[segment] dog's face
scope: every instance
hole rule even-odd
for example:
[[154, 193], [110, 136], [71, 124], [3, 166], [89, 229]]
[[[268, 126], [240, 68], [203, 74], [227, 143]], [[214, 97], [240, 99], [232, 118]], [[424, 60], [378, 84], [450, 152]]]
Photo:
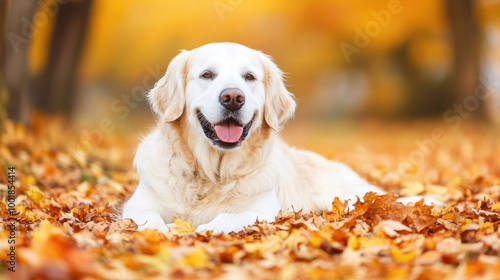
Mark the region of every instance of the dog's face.
[[166, 122], [172, 122], [184, 115], [189, 125], [188, 129], [194, 129], [197, 137], [202, 137], [211, 145], [220, 150], [225, 150], [237, 148], [249, 137], [265, 123], [274, 130], [278, 130], [285, 121], [294, 114], [295, 104], [293, 97], [286, 89], [284, 85], [281, 72], [269, 57], [259, 52], [235, 43], [212, 43], [190, 51], [183, 51], [172, 60], [164, 76], [149, 93], [149, 98], [155, 112]]

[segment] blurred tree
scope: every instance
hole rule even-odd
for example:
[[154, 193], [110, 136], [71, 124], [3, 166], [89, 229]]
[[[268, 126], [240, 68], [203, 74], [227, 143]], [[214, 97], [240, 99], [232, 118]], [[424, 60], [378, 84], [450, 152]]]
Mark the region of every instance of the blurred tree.
[[52, 33], [48, 54], [48, 60], [40, 76], [36, 77], [35, 85], [36, 89], [36, 93], [33, 97], [34, 107], [50, 113], [62, 114], [66, 116], [70, 115], [74, 105], [76, 78], [79, 60], [85, 40], [85, 36], [92, 4], [91, 0], [83, 1], [71, 1], [66, 4], [59, 6], [55, 21], [54, 29]]
[[10, 118], [22, 121], [26, 123], [28, 121], [31, 108], [29, 101], [30, 97], [30, 83], [28, 65], [28, 59], [29, 41], [31, 34], [26, 23], [28, 19], [32, 19], [36, 11], [38, 5], [38, 1], [12, 1], [9, 13], [7, 19], [7, 40], [6, 44], [5, 79], [9, 94], [8, 95], [7, 112]]
[[[6, 49], [6, 81], [9, 93], [8, 110], [9, 117], [27, 123], [33, 110], [38, 110], [54, 114], [62, 114], [68, 117], [72, 111], [75, 92], [75, 78], [80, 55], [84, 41], [92, 4], [92, 0], [72, 1], [62, 4], [58, 1], [12, 1], [8, 21], [8, 28], [7, 41], [11, 43]], [[48, 58], [40, 74], [34, 77], [29, 71], [29, 47], [36, 29], [44, 27], [51, 19], [55, 22], [50, 38], [48, 49], [42, 50], [48, 53]]]
[[[446, 4], [448, 15], [448, 20], [454, 59], [451, 74], [453, 99], [452, 102], [457, 103], [463, 103], [466, 97], [474, 94], [479, 82], [480, 68], [481, 43], [482, 41], [481, 30], [476, 14], [476, 1], [464, 0], [446, 0]], [[480, 109], [484, 109], [483, 105]]]
[[[441, 74], [438, 66], [426, 67], [415, 63], [415, 59], [424, 60], [420, 52], [412, 58], [412, 49], [419, 48], [414, 45], [419, 45], [418, 41], [433, 41], [432, 37], [436, 36], [425, 33], [417, 35], [392, 54], [392, 58], [394, 58], [394, 62], [398, 67], [399, 72], [403, 75], [404, 85], [401, 89], [405, 94], [404, 105], [400, 107], [399, 116], [414, 117], [433, 117], [440, 116], [451, 107], [454, 101], [454, 96], [453, 89], [449, 86], [453, 84], [453, 80], [446, 77], [450, 68], [446, 67], [445, 74]], [[428, 45], [423, 48], [428, 51], [433, 47]], [[433, 42], [429, 44], [437, 44]]]
[[[27, 54], [19, 45], [19, 52], [29, 57], [29, 70], [33, 78], [16, 79], [14, 89], [19, 92], [26, 87], [34, 91], [24, 98], [32, 106], [53, 113], [69, 114], [72, 110], [75, 93], [75, 76], [79, 78], [81, 101], [97, 104], [92, 98], [114, 98], [139, 85], [145, 92], [164, 70], [170, 59], [181, 49], [190, 49], [213, 41], [235, 41], [263, 51], [273, 56], [280, 67], [288, 74], [291, 89], [300, 101], [299, 112], [334, 115], [340, 112], [393, 117], [408, 116], [439, 116], [472, 93], [477, 85], [481, 38], [478, 20], [483, 20], [484, 16], [476, 13], [475, 6], [487, 5], [492, 17], [498, 18], [498, 13], [491, 10], [492, 1], [444, 0], [400, 1], [376, 0], [331, 1], [327, 0], [301, 1], [270, 1], [260, 0], [229, 3], [232, 7], [221, 15], [210, 1], [187, 0], [183, 1], [150, 0], [146, 2], [128, 1], [56, 0], [16, 0], [9, 2], [14, 6], [25, 6], [31, 3], [38, 3], [38, 13], [49, 3], [70, 2], [56, 7], [48, 25], [36, 29]], [[23, 24], [27, 21], [37, 23], [37, 17], [29, 11], [8, 18], [19, 25], [17, 34], [23, 35]], [[347, 58], [339, 47], [342, 42], [357, 47], [357, 51]], [[13, 59], [8, 55], [8, 60], [18, 61], [13, 69], [27, 67], [22, 58]], [[11, 93], [11, 99], [21, 105], [22, 95]], [[9, 106], [17, 114], [21, 114], [23, 106]], [[208, 21], [211, 28], [202, 28]], [[101, 102], [106, 111], [108, 102]], [[17, 72], [7, 68], [15, 77]], [[398, 8], [389, 8], [396, 3]]]

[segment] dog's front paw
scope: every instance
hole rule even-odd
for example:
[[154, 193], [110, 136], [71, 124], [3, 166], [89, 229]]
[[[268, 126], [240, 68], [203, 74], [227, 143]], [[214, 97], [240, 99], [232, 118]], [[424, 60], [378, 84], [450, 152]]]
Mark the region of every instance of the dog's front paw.
[[237, 232], [243, 229], [242, 227], [237, 227], [229, 225], [215, 225], [212, 223], [206, 223], [208, 224], [203, 224], [199, 226], [196, 228], [196, 232], [201, 232], [199, 233], [210, 231], [214, 234], [218, 234], [223, 233], [227, 234], [231, 232]]
[[217, 216], [211, 221], [209, 223], [198, 226], [196, 230], [197, 232], [201, 232], [209, 230], [213, 231], [214, 234], [223, 233], [238, 232], [242, 230], [247, 226], [253, 224], [258, 218], [258, 214], [254, 212], [244, 212], [238, 214], [226, 213], [222, 213]]
[[221, 213], [209, 223], [200, 225], [196, 229], [197, 232], [204, 232], [210, 230], [215, 234], [223, 233], [236, 232], [241, 231], [244, 226], [240, 221], [235, 220], [235, 214]]
[[145, 229], [147, 228], [160, 230], [158, 231], [165, 233], [169, 231], [169, 230], [165, 223], [161, 217], [158, 212], [152, 211], [141, 211], [133, 215], [129, 215], [134, 221], [138, 226], [138, 230], [140, 231]]

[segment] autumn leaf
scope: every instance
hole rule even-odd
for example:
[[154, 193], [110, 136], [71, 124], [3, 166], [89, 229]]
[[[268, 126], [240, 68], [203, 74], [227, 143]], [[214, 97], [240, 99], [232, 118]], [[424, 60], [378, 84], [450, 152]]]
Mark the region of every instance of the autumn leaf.
[[337, 197], [335, 197], [332, 203], [332, 210], [331, 210], [335, 218], [339, 218], [343, 216], [344, 215], [347, 203], [345, 202], [341, 202], [339, 198]]
[[30, 200], [34, 202], [37, 205], [41, 207], [45, 206], [46, 198], [44, 194], [38, 187], [35, 186], [26, 191], [26, 194]]
[[418, 195], [422, 193], [425, 189], [425, 186], [420, 182], [408, 181], [406, 181], [402, 183], [401, 195], [405, 196], [409, 196]]
[[408, 227], [399, 222], [391, 220], [385, 220], [387, 221], [383, 221], [373, 228], [374, 232], [379, 234], [382, 233], [390, 237], [396, 237], [400, 235], [399, 231], [400, 232], [412, 232], [411, 228]]
[[493, 205], [492, 210], [500, 210], [500, 202], [497, 202]]
[[195, 229], [191, 222], [181, 220], [181, 219], [174, 217], [174, 222], [175, 224], [174, 229], [177, 234], [182, 236], [183, 235], [189, 234], [194, 232], [195, 230]]
[[196, 268], [202, 268], [206, 266], [209, 260], [209, 258], [207, 252], [201, 248], [196, 248], [194, 249], [184, 256], [184, 263], [189, 266]]
[[400, 264], [406, 264], [410, 262], [414, 261], [417, 256], [417, 252], [414, 250], [402, 250], [397, 246], [394, 245], [390, 247], [390, 249], [391, 255], [396, 262]]

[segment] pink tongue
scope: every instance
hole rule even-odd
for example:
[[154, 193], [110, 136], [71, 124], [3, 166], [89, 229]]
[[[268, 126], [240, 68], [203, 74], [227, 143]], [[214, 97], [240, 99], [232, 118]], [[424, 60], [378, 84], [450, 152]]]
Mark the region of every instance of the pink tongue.
[[215, 126], [214, 129], [217, 136], [221, 141], [228, 143], [234, 143], [238, 142], [242, 135], [243, 131], [243, 127], [238, 125], [231, 121], [229, 121]]

